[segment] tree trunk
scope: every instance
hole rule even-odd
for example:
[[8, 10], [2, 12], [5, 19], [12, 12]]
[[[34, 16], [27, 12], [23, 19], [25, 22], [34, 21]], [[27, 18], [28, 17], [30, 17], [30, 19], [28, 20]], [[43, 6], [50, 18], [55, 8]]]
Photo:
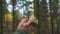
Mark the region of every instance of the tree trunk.
[[35, 0], [34, 2], [35, 6], [34, 4], [35, 8], [34, 6], [35, 10], [34, 8], [35, 16], [37, 17], [38, 21], [38, 28], [37, 26], [38, 29], [37, 34], [48, 34], [48, 30], [47, 17], [47, 11], [48, 13], [46, 5], [46, 0], [42, 0], [42, 2], [40, 2], [42, 4], [39, 4], [39, 1], [40, 0]]
[[57, 14], [58, 6], [57, 8], [58, 4], [58, 0], [50, 0], [50, 12], [51, 22], [52, 34], [57, 34], [57, 26], [56, 28], [57, 24]]

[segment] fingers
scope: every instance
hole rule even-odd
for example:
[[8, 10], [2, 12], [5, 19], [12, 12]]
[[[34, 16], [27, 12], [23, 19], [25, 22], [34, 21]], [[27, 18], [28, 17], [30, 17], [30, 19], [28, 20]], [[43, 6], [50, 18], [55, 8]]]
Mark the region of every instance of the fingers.
[[30, 25], [31, 23], [31, 21], [27, 18], [23, 19], [22, 19], [18, 26], [22, 26], [20, 27], [25, 26], [23, 27]]
[[28, 19], [29, 18], [24, 18], [24, 20], [23, 18], [19, 24], [24, 24]]
[[28, 18], [24, 18], [24, 20], [23, 18], [21, 22], [25, 23], [28, 19], [29, 20]]
[[26, 26], [30, 26], [31, 22], [31, 20], [29, 20], [23, 25]]
[[21, 29], [27, 31], [27, 32], [31, 30], [31, 25], [30, 27], [31, 21], [31, 20], [27, 18], [23, 18], [25, 19], [22, 19], [17, 28], [17, 29]]

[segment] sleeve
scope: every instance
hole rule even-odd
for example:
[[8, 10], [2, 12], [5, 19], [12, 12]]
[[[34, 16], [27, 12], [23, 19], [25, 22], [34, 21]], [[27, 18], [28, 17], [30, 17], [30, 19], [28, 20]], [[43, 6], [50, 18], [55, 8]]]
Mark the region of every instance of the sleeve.
[[12, 34], [26, 34], [28, 33], [23, 30], [17, 30]]

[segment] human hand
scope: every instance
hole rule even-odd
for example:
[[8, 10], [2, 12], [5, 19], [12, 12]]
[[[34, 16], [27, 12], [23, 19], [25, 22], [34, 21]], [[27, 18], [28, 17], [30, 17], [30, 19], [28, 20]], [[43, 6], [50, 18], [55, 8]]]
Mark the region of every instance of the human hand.
[[31, 27], [30, 23], [31, 25], [31, 20], [27, 19], [29, 18], [25, 18], [23, 19], [22, 19], [20, 23], [18, 25], [17, 29], [20, 29], [25, 31], [29, 33], [31, 31]]

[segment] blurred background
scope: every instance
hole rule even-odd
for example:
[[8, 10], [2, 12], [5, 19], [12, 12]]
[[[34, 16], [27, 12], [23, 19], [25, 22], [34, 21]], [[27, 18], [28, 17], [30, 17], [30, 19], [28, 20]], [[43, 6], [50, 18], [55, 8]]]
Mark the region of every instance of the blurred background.
[[[0, 0], [0, 34], [12, 34], [16, 29], [19, 22], [22, 18], [28, 17], [34, 18], [35, 16], [38, 20], [38, 26], [36, 27], [32, 27], [32, 29], [31, 34], [60, 34], [60, 0]], [[33, 17], [31, 17], [31, 16], [32, 16]]]

